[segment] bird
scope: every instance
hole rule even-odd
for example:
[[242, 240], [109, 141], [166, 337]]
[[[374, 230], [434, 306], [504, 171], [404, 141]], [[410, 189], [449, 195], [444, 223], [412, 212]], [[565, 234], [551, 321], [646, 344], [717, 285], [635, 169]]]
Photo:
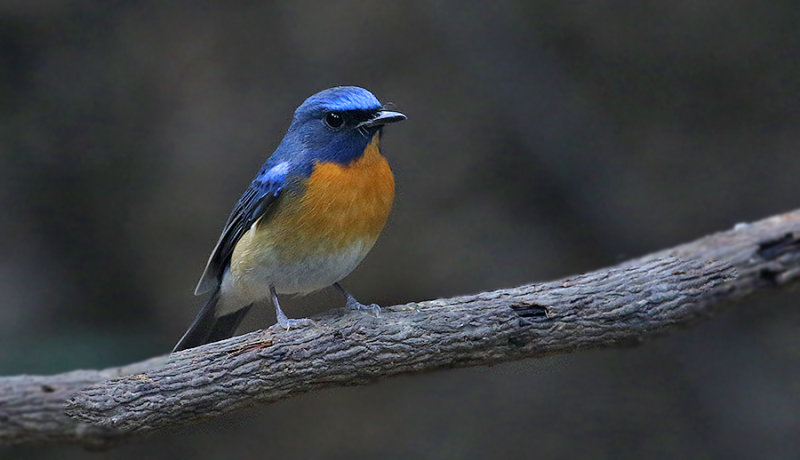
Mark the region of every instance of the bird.
[[339, 282], [357, 267], [373, 246], [384, 227], [393, 204], [395, 188], [394, 176], [380, 149], [383, 126], [407, 119], [404, 114], [387, 109], [370, 91], [356, 86], [338, 86], [317, 93], [307, 98], [296, 110], [287, 132], [276, 149], [263, 165], [235, 205], [210, 256], [195, 290], [195, 295], [211, 293], [191, 325], [175, 346], [173, 352], [195, 347], [231, 337], [253, 304], [270, 299], [275, 309], [278, 325], [286, 329], [314, 324], [307, 318], [289, 319], [280, 307], [278, 294], [305, 294], [332, 286], [343, 295], [347, 307], [380, 313], [380, 306], [360, 304]]

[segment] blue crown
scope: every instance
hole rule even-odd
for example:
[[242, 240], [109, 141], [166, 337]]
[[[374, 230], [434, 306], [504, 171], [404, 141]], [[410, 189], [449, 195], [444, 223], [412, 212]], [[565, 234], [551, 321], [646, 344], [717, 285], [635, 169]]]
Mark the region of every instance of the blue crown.
[[380, 102], [372, 93], [365, 89], [353, 86], [342, 86], [328, 89], [315, 94], [307, 99], [295, 112], [295, 117], [305, 115], [318, 116], [322, 113], [332, 111], [349, 111], [353, 110], [374, 111], [378, 110], [382, 107]]

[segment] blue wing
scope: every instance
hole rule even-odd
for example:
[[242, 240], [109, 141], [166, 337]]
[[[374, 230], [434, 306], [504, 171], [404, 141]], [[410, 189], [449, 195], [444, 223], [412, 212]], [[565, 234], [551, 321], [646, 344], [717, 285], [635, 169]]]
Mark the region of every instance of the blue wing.
[[236, 204], [228, 219], [220, 237], [208, 261], [203, 274], [195, 290], [195, 294], [199, 295], [214, 289], [218, 286], [227, 267], [236, 244], [243, 234], [248, 231], [255, 222], [269, 213], [279, 197], [289, 171], [289, 162], [282, 162], [268, 169], [263, 169], [250, 185]]

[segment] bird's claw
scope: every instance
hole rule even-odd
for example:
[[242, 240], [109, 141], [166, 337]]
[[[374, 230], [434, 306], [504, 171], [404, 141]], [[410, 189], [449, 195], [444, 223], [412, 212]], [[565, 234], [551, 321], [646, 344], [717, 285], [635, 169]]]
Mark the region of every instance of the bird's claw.
[[306, 318], [291, 319], [280, 313], [277, 317], [277, 323], [271, 327], [277, 326], [284, 329], [288, 331], [292, 328], [296, 328], [312, 326], [316, 324], [312, 319]]
[[381, 308], [378, 304], [372, 304], [366, 305], [359, 302], [353, 297], [349, 296], [346, 302], [346, 307], [351, 309], [358, 310], [363, 310], [371, 314], [377, 318], [381, 317], [380, 316]]

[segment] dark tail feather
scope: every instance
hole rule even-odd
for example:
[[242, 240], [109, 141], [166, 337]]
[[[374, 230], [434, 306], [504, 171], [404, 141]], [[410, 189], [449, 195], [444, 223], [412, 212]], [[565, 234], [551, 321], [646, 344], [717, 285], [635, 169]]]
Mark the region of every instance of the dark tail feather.
[[253, 305], [249, 305], [237, 311], [218, 317], [215, 315], [216, 305], [219, 299], [219, 288], [217, 288], [204, 306], [200, 311], [189, 328], [173, 349], [172, 352], [183, 350], [218, 341], [232, 336], [242, 320]]

